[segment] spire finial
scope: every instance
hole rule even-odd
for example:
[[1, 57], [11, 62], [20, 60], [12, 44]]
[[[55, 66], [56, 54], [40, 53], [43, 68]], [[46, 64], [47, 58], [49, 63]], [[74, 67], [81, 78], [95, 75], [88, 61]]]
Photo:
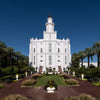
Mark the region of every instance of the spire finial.
[[49, 16], [47, 17], [52, 17], [50, 12], [49, 11]]

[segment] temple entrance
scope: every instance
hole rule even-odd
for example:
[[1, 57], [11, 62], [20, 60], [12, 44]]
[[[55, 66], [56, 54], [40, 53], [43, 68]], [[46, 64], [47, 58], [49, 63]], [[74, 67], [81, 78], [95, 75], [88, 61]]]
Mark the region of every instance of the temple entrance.
[[39, 69], [39, 73], [41, 73], [43, 68], [43, 66], [40, 66]]
[[51, 72], [52, 72], [52, 68], [50, 66], [48, 71]]
[[62, 72], [61, 66], [58, 66], [58, 72], [59, 72], [63, 73]]

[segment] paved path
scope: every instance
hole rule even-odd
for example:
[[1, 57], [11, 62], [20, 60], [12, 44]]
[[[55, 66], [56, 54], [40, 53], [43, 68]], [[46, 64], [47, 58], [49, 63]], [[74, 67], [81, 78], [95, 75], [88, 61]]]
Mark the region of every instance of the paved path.
[[28, 77], [27, 77], [17, 82], [14, 82], [1, 89], [0, 90], [0, 98], [2, 98], [10, 94], [20, 94], [31, 98], [35, 98], [37, 100], [62, 100], [62, 98], [73, 96], [78, 95], [81, 93], [85, 93], [90, 94], [93, 96], [98, 97], [100, 97], [99, 94], [100, 96], [100, 88], [92, 85], [91, 83], [77, 79], [76, 77], [68, 76], [70, 77], [78, 80], [79, 81], [79, 85], [81, 86], [66, 87], [58, 86], [58, 90], [54, 92], [56, 93], [52, 94], [48, 94], [43, 88], [44, 87], [23, 87], [22, 89], [21, 84], [24, 80], [31, 78], [31, 76], [30, 76]]
[[79, 81], [79, 86], [77, 88], [76, 86], [72, 87], [76, 92], [80, 94], [83, 93], [89, 94], [95, 97], [100, 97], [100, 86], [95, 86], [91, 84], [93, 83], [90, 82], [81, 80], [76, 77], [74, 77], [70, 75], [69, 76], [69, 77], [75, 79]]

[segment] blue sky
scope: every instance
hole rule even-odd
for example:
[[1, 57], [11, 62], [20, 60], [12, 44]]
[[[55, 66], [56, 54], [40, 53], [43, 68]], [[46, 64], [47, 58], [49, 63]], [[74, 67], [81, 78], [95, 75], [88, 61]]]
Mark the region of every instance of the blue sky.
[[36, 36], [39, 40], [39, 38], [43, 38], [43, 30], [45, 30], [45, 24], [47, 20], [47, 18], [50, 12], [54, 20], [55, 26], [55, 31], [56, 29], [58, 34], [58, 38], [62, 39], [63, 37], [66, 38], [70, 38], [71, 42], [71, 53], [77, 52], [86, 48], [87, 47], [91, 47], [94, 42], [99, 41], [100, 41], [100, 0], [0, 0], [0, 40], [4, 42], [9, 46], [11, 46], [16, 50], [14, 51], [19, 51], [23, 54], [28, 55], [29, 53], [29, 41], [31, 37], [35, 38]]

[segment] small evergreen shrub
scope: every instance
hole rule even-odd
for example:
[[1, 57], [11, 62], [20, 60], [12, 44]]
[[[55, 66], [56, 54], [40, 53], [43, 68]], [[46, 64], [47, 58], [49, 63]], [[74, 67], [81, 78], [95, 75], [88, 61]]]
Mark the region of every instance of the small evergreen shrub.
[[26, 81], [22, 82], [22, 86], [33, 86], [36, 82], [36, 80], [32, 79], [28, 79], [30, 80], [24, 80]]
[[39, 74], [34, 74], [32, 77], [32, 79], [37, 79], [41, 77], [43, 75]]
[[0, 79], [2, 82], [10, 83], [16, 78], [12, 75], [9, 75], [5, 76], [1, 78]]
[[0, 88], [3, 88], [5, 86], [2, 84], [0, 84]]
[[15, 95], [10, 95], [6, 97], [3, 99], [1, 100], [30, 100], [32, 99], [28, 99], [28, 98], [18, 94], [13, 94]]
[[69, 78], [67, 74], [60, 74], [60, 77], [63, 77], [65, 79], [69, 79]]
[[65, 82], [69, 85], [77, 85], [78, 83], [78, 81], [74, 79], [66, 79]]

